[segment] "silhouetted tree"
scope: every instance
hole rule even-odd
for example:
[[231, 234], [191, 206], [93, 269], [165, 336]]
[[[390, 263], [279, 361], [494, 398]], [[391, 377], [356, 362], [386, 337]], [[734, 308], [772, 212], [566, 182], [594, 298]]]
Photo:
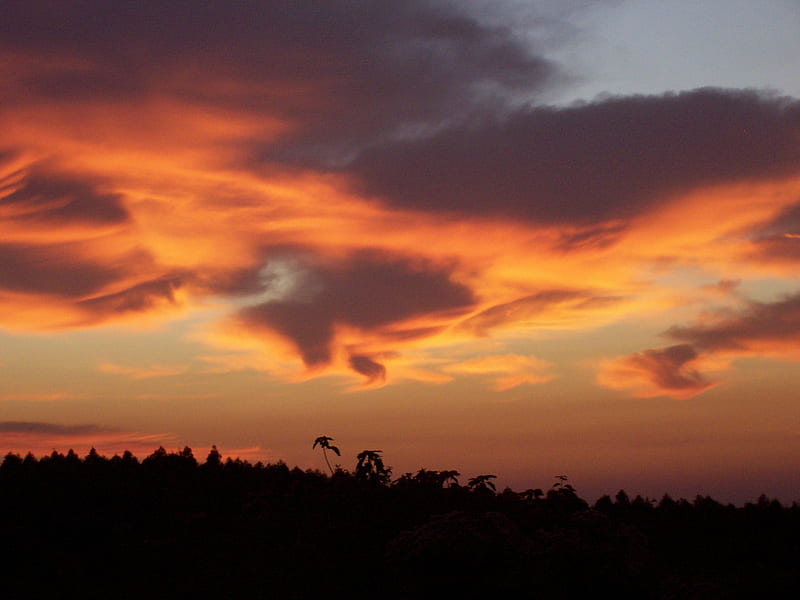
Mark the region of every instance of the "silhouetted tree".
[[611, 514], [614, 505], [612, 500], [610, 496], [605, 494], [596, 500], [593, 509], [606, 514]]
[[23, 459], [17, 454], [11, 453], [13, 452], [8, 452], [5, 456], [2, 465], [0, 465], [0, 471], [4, 471], [11, 470], [15, 469], [19, 467], [23, 464]]
[[553, 477], [558, 480], [558, 481], [554, 483], [552, 487], [555, 489], [556, 488], [563, 487], [569, 484], [565, 483], [569, 480], [568, 476], [564, 475], [558, 475]]
[[661, 511], [669, 511], [674, 509], [677, 505], [676, 501], [672, 498], [669, 494], [665, 493], [660, 501], [657, 506], [657, 509]]
[[138, 459], [128, 450], [124, 450], [122, 457], [122, 462], [126, 464], [134, 465], [138, 465], [139, 463]]
[[479, 475], [470, 479], [467, 484], [468, 489], [474, 492], [485, 494], [494, 494], [496, 490], [496, 485], [490, 480], [496, 478], [496, 476], [489, 474], [490, 475]]
[[356, 478], [375, 483], [384, 484], [388, 483], [391, 472], [390, 468], [385, 467], [381, 455], [382, 450], [364, 450], [357, 455], [357, 463], [355, 471]]
[[143, 459], [142, 464], [143, 466], [147, 466], [162, 460], [166, 458], [168, 454], [166, 450], [163, 446], [159, 446], [152, 454]]
[[445, 487], [448, 483], [450, 487], [458, 487], [459, 485], [458, 478], [461, 474], [456, 470], [444, 470], [438, 472], [441, 487]]
[[99, 464], [106, 461], [106, 459], [100, 455], [94, 447], [92, 447], [83, 461], [87, 464]]
[[323, 451], [323, 455], [326, 463], [332, 475], [333, 474], [333, 470], [328, 459], [327, 454], [327, 450], [331, 450], [333, 452], [338, 456], [342, 456], [338, 448], [338, 447], [330, 445], [330, 442], [333, 441], [333, 438], [326, 436], [320, 436], [315, 439], [313, 444], [312, 449], [317, 447], [319, 445]]
[[519, 494], [520, 498], [521, 498], [529, 502], [531, 501], [538, 500], [543, 497], [544, 493], [539, 487], [534, 489], [528, 489], [524, 491]]
[[185, 446], [181, 452], [177, 455], [187, 464], [193, 466], [197, 466], [197, 462], [194, 456], [191, 447]]
[[222, 462], [222, 457], [216, 446], [217, 445], [212, 445], [211, 449], [208, 454], [206, 460], [204, 464], [205, 467], [213, 468], [217, 468], [221, 466]]

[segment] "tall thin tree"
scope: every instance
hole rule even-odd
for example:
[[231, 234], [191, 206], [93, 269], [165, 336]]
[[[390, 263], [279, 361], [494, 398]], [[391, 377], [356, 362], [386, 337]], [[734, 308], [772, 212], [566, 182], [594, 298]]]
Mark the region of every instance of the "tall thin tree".
[[325, 461], [332, 475], [333, 474], [333, 470], [328, 459], [327, 454], [327, 450], [331, 450], [333, 452], [338, 456], [342, 456], [338, 448], [338, 447], [330, 445], [330, 442], [333, 441], [333, 438], [326, 436], [320, 436], [315, 439], [313, 444], [312, 449], [317, 447], [318, 445], [322, 448]]

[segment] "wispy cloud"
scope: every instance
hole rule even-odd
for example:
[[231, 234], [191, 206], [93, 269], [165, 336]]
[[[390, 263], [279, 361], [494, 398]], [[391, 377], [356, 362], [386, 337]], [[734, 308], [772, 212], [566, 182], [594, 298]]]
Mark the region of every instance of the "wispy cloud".
[[598, 382], [609, 387], [631, 390], [634, 395], [641, 396], [669, 395], [680, 398], [690, 397], [710, 388], [717, 383], [708, 379], [703, 372], [728, 368], [731, 361], [737, 357], [760, 356], [775, 357], [787, 360], [800, 361], [800, 294], [792, 294], [773, 302], [744, 301], [743, 306], [715, 311], [707, 311], [692, 324], [671, 326], [663, 336], [682, 343], [664, 348], [650, 349], [608, 362], [602, 368]]
[[551, 372], [553, 364], [533, 356], [525, 356], [514, 354], [506, 354], [504, 355], [488, 355], [469, 359], [445, 366], [444, 370], [450, 373], [485, 376], [489, 378], [495, 391], [504, 391], [525, 384], [540, 384], [551, 380], [555, 377]]
[[102, 454], [120, 454], [126, 449], [138, 455], [148, 454], [160, 445], [168, 446], [175, 443], [176, 436], [169, 433], [159, 433], [151, 434], [122, 430], [95, 424], [61, 424], [45, 422], [3, 421], [0, 424], [0, 446], [4, 446], [4, 450], [16, 452], [22, 454], [29, 452], [39, 455], [50, 452], [55, 449], [63, 452], [71, 448], [79, 452], [88, 452], [89, 448], [94, 447]]
[[167, 365], [151, 364], [144, 366], [125, 366], [107, 362], [103, 362], [98, 365], [98, 370], [105, 373], [120, 375], [133, 379], [144, 379], [160, 377], [166, 377], [184, 374], [190, 369], [185, 365]]
[[0, 394], [0, 401], [14, 401], [37, 402], [66, 401], [74, 400], [84, 398], [83, 394], [77, 394], [69, 392], [21, 392], [17, 393], [10, 393]]

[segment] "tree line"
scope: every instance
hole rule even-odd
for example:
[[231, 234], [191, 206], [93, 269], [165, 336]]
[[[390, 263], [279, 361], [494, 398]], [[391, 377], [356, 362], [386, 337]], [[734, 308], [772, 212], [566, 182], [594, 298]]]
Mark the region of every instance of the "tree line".
[[10, 557], [2, 561], [2, 583], [10, 597], [138, 597], [305, 598], [322, 595], [332, 598], [354, 595], [391, 598], [482, 597], [507, 593], [518, 598], [580, 598], [608, 591], [621, 598], [717, 598], [788, 597], [797, 589], [800, 552], [800, 507], [763, 496], [738, 508], [703, 495], [689, 499], [631, 497], [623, 491], [588, 504], [561, 474], [548, 489], [496, 490], [492, 475], [479, 475], [462, 482], [458, 471], [421, 469], [394, 478], [379, 449], [360, 452], [353, 471], [329, 464], [327, 453], [340, 454], [331, 437], [321, 436], [312, 443], [325, 454], [329, 472], [224, 457], [214, 446], [201, 463], [189, 447], [171, 453], [161, 447], [141, 461], [130, 452], [108, 458], [93, 450], [83, 458], [72, 451], [42, 456], [7, 454], [0, 466], [0, 530]]

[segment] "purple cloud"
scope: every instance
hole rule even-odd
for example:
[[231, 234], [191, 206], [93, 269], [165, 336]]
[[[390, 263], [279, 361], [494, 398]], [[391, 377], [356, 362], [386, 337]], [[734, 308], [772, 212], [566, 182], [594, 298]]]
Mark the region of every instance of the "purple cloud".
[[[470, 289], [451, 281], [448, 272], [425, 261], [362, 251], [339, 263], [313, 266], [306, 278], [306, 289], [297, 290], [289, 297], [266, 302], [242, 310], [238, 317], [247, 328], [258, 330], [263, 328], [279, 334], [294, 345], [308, 367], [328, 364], [331, 360], [336, 325], [340, 324], [375, 332], [413, 317], [440, 312], [465, 312], [474, 305], [475, 300]], [[373, 358], [356, 354], [350, 362], [353, 369], [371, 378], [379, 374]]]
[[[672, 195], [706, 185], [800, 174], [800, 102], [752, 92], [701, 89], [677, 94], [623, 97], [565, 108], [529, 107], [505, 117], [476, 120], [445, 129], [429, 137], [390, 142], [362, 153], [347, 169], [359, 176], [366, 192], [380, 197], [390, 205], [421, 210], [524, 218], [536, 221], [593, 224], [634, 217], [664, 202]], [[593, 235], [606, 239], [615, 232], [599, 230]]]

